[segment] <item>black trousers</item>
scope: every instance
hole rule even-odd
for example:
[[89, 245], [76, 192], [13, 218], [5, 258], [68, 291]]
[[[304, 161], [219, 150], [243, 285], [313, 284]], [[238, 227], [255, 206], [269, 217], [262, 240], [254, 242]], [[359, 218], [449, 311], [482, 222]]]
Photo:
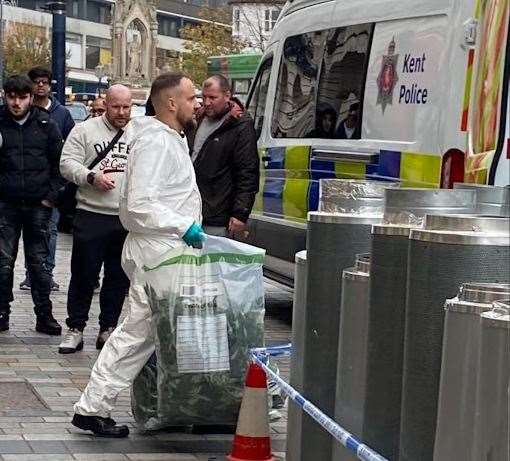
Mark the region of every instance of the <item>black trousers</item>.
[[71, 277], [67, 303], [68, 317], [66, 321], [69, 328], [74, 328], [83, 331], [87, 322], [94, 290], [102, 266], [104, 263], [104, 276], [100, 293], [100, 310], [99, 323], [101, 331], [116, 326], [121, 312], [126, 292], [129, 286], [129, 281], [121, 266], [121, 255], [124, 242], [128, 232], [122, 227], [118, 216], [94, 213], [78, 209], [74, 221], [72, 257], [71, 262]]
[[13, 300], [13, 273], [18, 250], [19, 240], [22, 234], [24, 246], [26, 265], [32, 284], [32, 297], [34, 304], [34, 310], [37, 316], [47, 316], [52, 314], [52, 304], [50, 300], [51, 272], [46, 263], [49, 250], [49, 225], [52, 209], [40, 205], [4, 202], [0, 201], [0, 314], [10, 315], [10, 304]]

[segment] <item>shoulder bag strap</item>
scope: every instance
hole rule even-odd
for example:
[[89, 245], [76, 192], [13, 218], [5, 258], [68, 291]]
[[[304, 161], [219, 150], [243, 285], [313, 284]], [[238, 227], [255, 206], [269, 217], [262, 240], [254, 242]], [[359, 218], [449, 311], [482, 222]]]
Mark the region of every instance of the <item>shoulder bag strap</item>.
[[88, 167], [88, 169], [92, 170], [101, 160], [105, 158], [115, 145], [124, 133], [123, 129], [119, 129], [119, 130], [114, 137], [106, 147], [103, 151], [101, 151], [91, 164]]

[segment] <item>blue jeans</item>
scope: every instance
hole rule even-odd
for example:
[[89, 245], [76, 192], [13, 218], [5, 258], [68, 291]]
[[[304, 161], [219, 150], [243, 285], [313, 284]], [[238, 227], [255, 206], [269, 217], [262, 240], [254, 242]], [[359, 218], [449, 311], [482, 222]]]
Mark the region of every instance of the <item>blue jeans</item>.
[[[48, 254], [45, 260], [45, 264], [50, 273], [53, 274], [53, 270], [55, 266], [55, 262], [57, 239], [58, 233], [57, 226], [60, 216], [57, 208], [53, 208], [51, 216], [49, 223], [49, 233]], [[26, 258], [25, 263], [26, 275], [25, 277], [27, 281], [30, 281], [29, 272], [28, 274]]]

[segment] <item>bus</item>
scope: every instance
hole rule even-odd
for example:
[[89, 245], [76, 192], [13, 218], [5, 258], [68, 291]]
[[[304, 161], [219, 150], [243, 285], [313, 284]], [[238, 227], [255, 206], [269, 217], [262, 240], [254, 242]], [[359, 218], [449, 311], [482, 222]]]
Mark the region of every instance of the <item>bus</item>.
[[292, 278], [295, 252], [305, 248], [307, 212], [318, 208], [320, 178], [364, 178], [397, 181], [404, 187], [452, 187], [454, 182], [509, 185], [510, 164], [508, 126], [510, 66], [509, 25], [509, 2], [496, 0], [385, 0], [365, 0], [361, 9], [357, 3], [340, 0], [290, 0], [284, 7], [263, 55], [247, 99], [247, 109], [254, 121], [257, 133], [261, 165], [260, 189], [250, 221], [250, 243], [267, 248], [267, 270], [288, 280]]
[[225, 76], [230, 81], [233, 95], [239, 98], [245, 104], [251, 83], [259, 65], [262, 54], [252, 53], [250, 54], [242, 54], [215, 56], [208, 58], [207, 63], [207, 68], [208, 76], [215, 74], [220, 74]]

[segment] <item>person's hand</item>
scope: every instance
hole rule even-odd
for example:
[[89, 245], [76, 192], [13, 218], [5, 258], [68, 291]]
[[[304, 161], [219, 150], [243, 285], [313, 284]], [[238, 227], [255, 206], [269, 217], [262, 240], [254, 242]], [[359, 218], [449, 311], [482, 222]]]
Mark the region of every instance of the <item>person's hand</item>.
[[115, 188], [115, 181], [108, 174], [104, 174], [100, 172], [99, 172], [95, 174], [93, 183], [93, 187], [101, 191], [107, 191], [111, 190]]
[[204, 232], [201, 226], [195, 223], [193, 223], [188, 229], [182, 238], [186, 244], [194, 248], [198, 249], [202, 248], [202, 243], [206, 237]]
[[47, 199], [43, 199], [41, 202], [41, 204], [45, 207], [50, 208], [54, 208], [54, 204], [48, 200]]
[[230, 116], [236, 119], [239, 119], [244, 113], [244, 112], [241, 106], [240, 106], [234, 101], [230, 101]]
[[231, 217], [229, 221], [228, 228], [228, 233], [232, 236], [236, 234], [241, 234], [245, 238], [248, 236], [247, 225], [246, 223], [234, 217]]

